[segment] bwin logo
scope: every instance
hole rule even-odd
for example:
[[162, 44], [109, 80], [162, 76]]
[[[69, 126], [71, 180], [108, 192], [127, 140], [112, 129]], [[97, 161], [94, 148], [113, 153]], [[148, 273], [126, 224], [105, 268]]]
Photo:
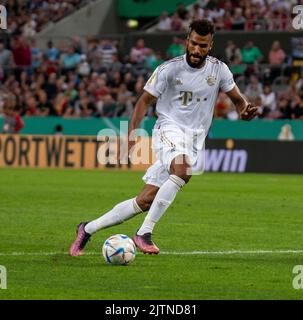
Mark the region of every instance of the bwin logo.
[[7, 11], [5, 7], [6, 6], [0, 5], [0, 28], [6, 30], [7, 28]]
[[246, 150], [238, 150], [213, 149], [209, 150], [206, 150], [205, 155], [205, 171], [208, 172], [210, 171], [215, 172], [223, 171], [221, 172], [244, 172], [247, 164], [248, 154]]
[[298, 5], [293, 8], [293, 13], [296, 14], [297, 14], [294, 18], [292, 22], [292, 24], [293, 28], [297, 30], [302, 29], [303, 29], [303, 7], [302, 5]]

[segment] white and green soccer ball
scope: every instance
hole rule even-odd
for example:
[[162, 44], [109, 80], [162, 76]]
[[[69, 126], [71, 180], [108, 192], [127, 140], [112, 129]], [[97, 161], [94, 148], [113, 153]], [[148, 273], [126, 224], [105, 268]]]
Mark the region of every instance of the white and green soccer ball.
[[107, 263], [117, 265], [127, 265], [131, 263], [135, 259], [136, 253], [136, 246], [131, 238], [123, 234], [116, 234], [111, 236], [104, 242], [102, 250], [103, 255]]

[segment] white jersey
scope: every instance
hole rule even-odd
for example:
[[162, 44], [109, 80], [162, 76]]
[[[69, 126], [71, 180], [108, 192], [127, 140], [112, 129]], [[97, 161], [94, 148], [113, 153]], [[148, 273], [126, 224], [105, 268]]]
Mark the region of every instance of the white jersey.
[[152, 95], [158, 98], [156, 106], [156, 110], [158, 117], [157, 124], [161, 126], [168, 124], [175, 124], [185, 129], [196, 130], [203, 130], [206, 135], [211, 124], [213, 116], [214, 108], [219, 90], [220, 88], [224, 93], [232, 90], [235, 85], [232, 74], [226, 64], [214, 57], [208, 56], [203, 67], [199, 69], [190, 67], [186, 60], [186, 54], [165, 62], [156, 69], [147, 82], [144, 89]]

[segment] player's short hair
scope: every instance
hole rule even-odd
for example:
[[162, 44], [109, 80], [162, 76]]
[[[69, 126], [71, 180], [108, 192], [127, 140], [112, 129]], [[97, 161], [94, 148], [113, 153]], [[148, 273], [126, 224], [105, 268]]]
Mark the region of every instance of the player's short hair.
[[209, 34], [214, 35], [215, 29], [214, 24], [210, 21], [206, 19], [199, 19], [191, 22], [190, 26], [189, 24], [189, 29], [188, 36], [190, 36], [191, 32], [194, 31], [201, 36], [205, 36]]

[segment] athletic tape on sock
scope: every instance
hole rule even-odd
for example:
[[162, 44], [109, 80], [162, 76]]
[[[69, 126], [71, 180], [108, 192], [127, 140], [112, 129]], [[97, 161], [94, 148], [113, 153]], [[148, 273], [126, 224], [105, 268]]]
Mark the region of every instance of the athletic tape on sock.
[[176, 185], [180, 188], [184, 186], [185, 185], [185, 181], [181, 178], [175, 175], [170, 175], [169, 178], [170, 180], [176, 184], [178, 184]]
[[138, 213], [143, 212], [143, 211], [139, 206], [136, 200], [136, 198], [133, 199], [133, 204], [135, 212]]

